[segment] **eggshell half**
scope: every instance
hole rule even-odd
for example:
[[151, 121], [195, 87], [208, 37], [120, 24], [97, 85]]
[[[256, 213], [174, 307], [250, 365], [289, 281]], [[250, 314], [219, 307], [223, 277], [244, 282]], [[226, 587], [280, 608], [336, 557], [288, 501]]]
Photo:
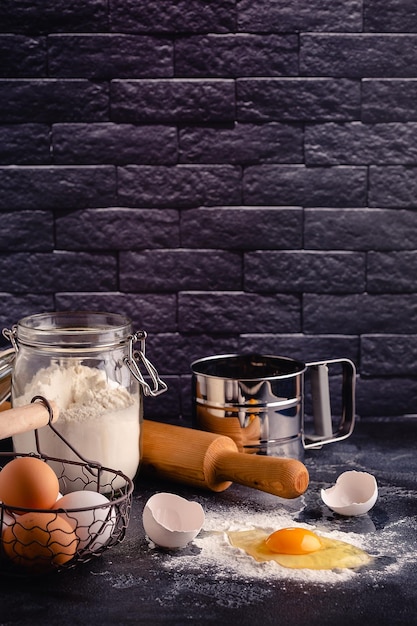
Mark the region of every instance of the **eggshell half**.
[[174, 549], [184, 547], [196, 537], [200, 531], [204, 523], [205, 517], [204, 511], [200, 504], [196, 502], [189, 501], [177, 495], [163, 492], [163, 493], [154, 494], [147, 502], [144, 508], [143, 515], [143, 524], [146, 535], [157, 545], [164, 548]]
[[332, 510], [340, 515], [349, 516], [358, 516], [363, 515], [369, 511], [374, 505], [378, 496], [378, 489], [376, 479], [372, 474], [353, 470], [342, 473], [337, 479], [335, 485], [327, 489], [321, 489], [321, 497], [324, 503]]

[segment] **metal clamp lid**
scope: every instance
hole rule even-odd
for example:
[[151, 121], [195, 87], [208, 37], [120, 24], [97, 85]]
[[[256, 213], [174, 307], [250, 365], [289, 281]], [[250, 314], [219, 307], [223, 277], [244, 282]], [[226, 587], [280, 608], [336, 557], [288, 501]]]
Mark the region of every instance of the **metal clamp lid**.
[[[168, 388], [165, 382], [161, 380], [156, 369], [145, 355], [145, 342], [147, 335], [146, 331], [140, 330], [127, 337], [128, 347], [128, 353], [123, 359], [124, 364], [128, 367], [129, 371], [140, 384], [142, 388], [144, 395], [155, 397], [165, 392]], [[4, 329], [3, 334], [12, 344], [13, 347], [0, 354], [0, 358], [5, 360], [0, 362], [0, 382], [12, 373], [15, 355], [18, 351], [18, 344], [16, 338], [16, 325], [11, 330]], [[152, 386], [146, 382], [140, 368], [140, 364], [143, 364], [152, 382]], [[1, 394], [0, 401], [5, 400], [10, 392], [10, 384], [7, 389]], [[135, 350], [133, 345], [140, 341], [140, 348]]]
[[[147, 335], [146, 331], [141, 330], [128, 337], [128, 355], [124, 357], [123, 361], [133, 376], [137, 379], [141, 386], [145, 395], [155, 397], [165, 392], [168, 388], [165, 382], [161, 380], [156, 369], [149, 360], [145, 357], [145, 342]], [[139, 366], [142, 362], [153, 383], [153, 388], [145, 381]], [[140, 341], [140, 349], [134, 349], [134, 344]]]

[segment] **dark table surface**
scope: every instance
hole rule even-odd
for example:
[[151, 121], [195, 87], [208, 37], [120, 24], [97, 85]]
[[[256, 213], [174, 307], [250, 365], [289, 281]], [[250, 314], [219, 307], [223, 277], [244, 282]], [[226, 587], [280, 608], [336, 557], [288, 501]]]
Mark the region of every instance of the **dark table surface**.
[[[286, 500], [235, 484], [220, 493], [204, 492], [178, 484], [155, 482], [140, 474], [136, 481], [130, 524], [124, 541], [99, 557], [72, 570], [31, 579], [0, 576], [0, 622], [2, 626], [30, 624], [57, 625], [99, 624], [103, 625], [168, 624], [282, 624], [293, 625], [388, 624], [417, 624], [417, 419], [412, 417], [387, 420], [364, 420], [358, 423], [351, 438], [307, 453], [305, 461], [310, 473], [310, 484], [306, 494], [294, 500]], [[372, 564], [356, 571], [319, 573], [288, 570], [259, 566], [254, 569], [248, 568], [247, 557], [235, 556], [233, 549], [220, 542], [217, 551], [207, 550], [204, 543], [213, 544], [213, 533], [237, 521], [245, 527], [262, 520], [265, 515], [271, 521], [284, 519], [305, 525], [324, 534], [341, 536], [346, 540], [358, 543], [376, 558]], [[202, 503], [207, 523], [196, 540], [181, 551], [164, 551], [156, 548], [145, 536], [142, 524], [142, 510], [148, 498], [157, 491], [168, 491]], [[378, 481], [379, 496], [375, 507], [365, 516], [346, 518], [333, 514], [320, 500], [320, 488], [332, 485], [341, 472], [352, 469], [371, 472]]]

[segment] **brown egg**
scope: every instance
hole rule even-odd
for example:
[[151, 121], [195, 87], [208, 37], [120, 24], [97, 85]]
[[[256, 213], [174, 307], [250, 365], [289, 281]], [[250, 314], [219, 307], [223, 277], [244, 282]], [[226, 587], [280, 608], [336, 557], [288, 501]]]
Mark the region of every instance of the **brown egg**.
[[57, 476], [49, 465], [40, 459], [35, 457], [17, 457], [6, 464], [0, 473], [0, 501], [8, 508], [21, 507], [31, 509], [51, 509], [58, 496], [59, 490], [59, 484]]
[[37, 512], [29, 512], [18, 517], [13, 525], [5, 528], [2, 537], [3, 548], [5, 553], [16, 565], [38, 572], [45, 572], [65, 563], [75, 556], [78, 543], [78, 539], [72, 527], [67, 521], [55, 513]]

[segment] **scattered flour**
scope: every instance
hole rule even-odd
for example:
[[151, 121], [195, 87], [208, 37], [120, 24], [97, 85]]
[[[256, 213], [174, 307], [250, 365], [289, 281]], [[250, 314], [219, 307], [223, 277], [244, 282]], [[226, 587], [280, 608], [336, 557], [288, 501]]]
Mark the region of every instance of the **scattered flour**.
[[[288, 580], [311, 581], [324, 583], [344, 581], [355, 576], [355, 571], [346, 569], [334, 571], [322, 570], [300, 570], [284, 568], [275, 562], [258, 562], [240, 549], [230, 545], [227, 535], [227, 531], [249, 530], [256, 528], [261, 528], [271, 533], [277, 529], [293, 526], [308, 527], [304, 524], [296, 524], [290, 515], [273, 513], [251, 513], [247, 520], [242, 522], [242, 510], [233, 512], [230, 508], [227, 512], [220, 513], [212, 512], [207, 516], [204, 528], [194, 541], [195, 545], [202, 551], [198, 555], [182, 556], [178, 553], [173, 559], [164, 562], [164, 567], [178, 570], [192, 568], [216, 569], [218, 577], [231, 576], [241, 579], [283, 579]], [[363, 547], [358, 541], [352, 541], [351, 537], [339, 532], [332, 532], [325, 535]], [[312, 530], [317, 531], [314, 527], [308, 526]]]
[[[242, 508], [229, 505], [223, 509], [206, 513], [206, 520], [203, 529], [193, 542], [198, 551], [190, 553], [179, 551], [163, 561], [161, 566], [177, 575], [185, 574], [190, 571], [210, 571], [210, 575], [217, 579], [238, 580], [292, 581], [325, 585], [352, 582], [359, 578], [374, 584], [396, 573], [406, 565], [413, 566], [415, 559], [415, 553], [402, 535], [406, 524], [408, 533], [417, 531], [417, 522], [415, 518], [406, 518], [388, 525], [384, 529], [361, 533], [353, 532], [344, 532], [338, 529], [305, 523], [294, 522], [294, 514], [279, 510], [243, 513]], [[341, 540], [361, 548], [375, 558], [371, 564], [357, 570], [349, 569], [325, 570], [291, 569], [283, 567], [273, 561], [259, 563], [242, 550], [231, 546], [228, 540], [227, 531], [249, 530], [255, 528], [261, 528], [269, 532], [289, 526], [298, 526], [306, 528], [330, 538]]]

